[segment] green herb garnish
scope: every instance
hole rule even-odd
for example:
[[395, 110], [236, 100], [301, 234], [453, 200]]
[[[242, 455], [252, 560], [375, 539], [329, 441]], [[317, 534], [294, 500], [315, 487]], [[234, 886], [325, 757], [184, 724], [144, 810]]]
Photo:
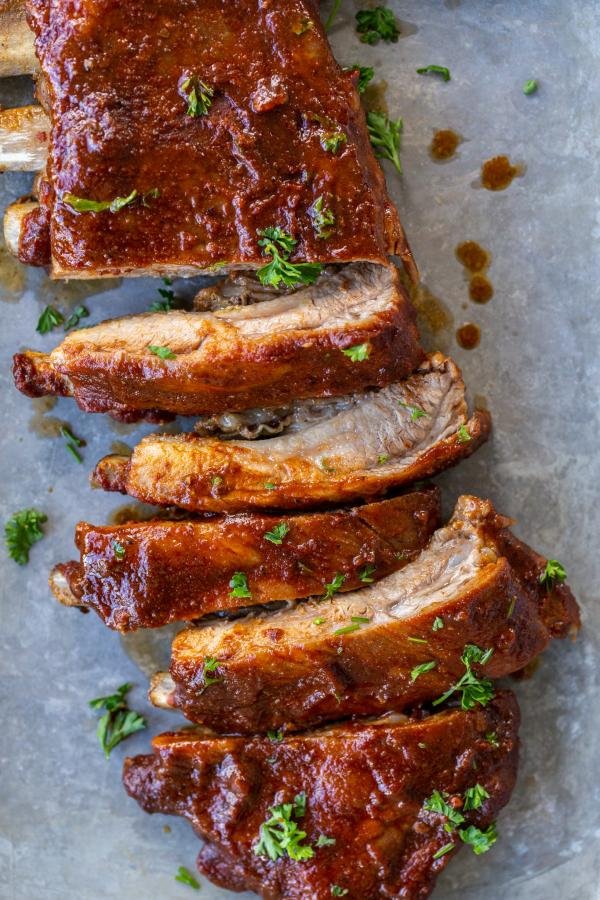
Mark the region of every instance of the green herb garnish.
[[282, 522], [274, 526], [273, 529], [264, 534], [264, 539], [276, 545], [281, 545], [285, 536], [286, 536], [289, 531], [289, 524]]
[[370, 110], [367, 114], [367, 123], [370, 140], [377, 157], [390, 160], [399, 173], [403, 173], [399, 154], [403, 124], [402, 118], [392, 120], [382, 112]]
[[157, 289], [159, 294], [163, 299], [155, 302], [151, 304], [150, 309], [151, 312], [163, 312], [170, 311], [173, 307], [175, 299], [175, 293], [169, 288], [172, 283], [172, 279], [168, 278], [164, 278], [163, 281], [166, 287]]
[[423, 674], [434, 669], [437, 665], [437, 661], [429, 661], [418, 665], [414, 667], [411, 671], [411, 682], [414, 682], [419, 677]]
[[117, 560], [122, 561], [125, 557], [126, 553], [124, 545], [120, 541], [114, 540], [112, 544], [114, 555]]
[[64, 331], [66, 332], [76, 327], [79, 323], [81, 319], [90, 316], [89, 312], [85, 306], [79, 304], [73, 311], [66, 321], [64, 327]]
[[495, 695], [492, 683], [488, 678], [478, 678], [472, 670], [472, 665], [476, 663], [482, 666], [488, 662], [493, 652], [491, 648], [484, 651], [475, 645], [466, 644], [461, 659], [466, 670], [462, 677], [440, 697], [433, 701], [434, 706], [441, 704], [456, 692], [461, 693], [461, 707], [465, 710], [471, 709], [478, 703], [485, 707]]
[[209, 674], [217, 671], [220, 663], [216, 658], [210, 657], [205, 657], [203, 664], [203, 683], [204, 687], [207, 687], [222, 681], [222, 677], [214, 677]]
[[547, 591], [552, 590], [555, 585], [563, 583], [567, 577], [566, 571], [560, 562], [554, 559], [549, 559], [543, 571], [539, 578], [540, 583], [545, 587]]
[[411, 421], [415, 422], [424, 417], [426, 417], [429, 415], [421, 408], [416, 406], [412, 406], [408, 404], [398, 401], [399, 405], [409, 411], [410, 415]]
[[284, 736], [282, 730], [267, 730], [267, 738], [273, 742], [279, 742], [283, 741]]
[[441, 848], [433, 855], [433, 859], [436, 860], [440, 858], [445, 855], [453, 849], [455, 845], [454, 843], [448, 843]]
[[360, 36], [361, 42], [373, 45], [382, 40], [386, 42], [397, 42], [400, 32], [397, 26], [393, 12], [386, 7], [380, 6], [372, 9], [362, 10], [356, 13], [356, 20], [357, 24], [356, 29]]
[[388, 454], [380, 454], [377, 461], [378, 465], [382, 465], [389, 461], [390, 457]]
[[373, 576], [376, 570], [376, 566], [372, 564], [368, 564], [359, 574], [359, 580], [364, 583], [368, 584], [374, 582]]
[[175, 359], [177, 355], [167, 346], [148, 345], [148, 348], [152, 354], [158, 357], [163, 360], [168, 360]]
[[68, 426], [62, 425], [60, 428], [60, 434], [66, 441], [66, 448], [76, 460], [77, 462], [82, 463], [83, 459], [77, 448], [85, 446], [85, 441], [75, 436]]
[[52, 305], [47, 305], [40, 316], [36, 327], [36, 331], [41, 334], [46, 334], [64, 322], [64, 315]]
[[238, 572], [234, 573], [229, 583], [229, 587], [231, 588], [230, 596], [233, 598], [251, 598], [252, 595], [248, 585], [247, 575], [243, 572]]
[[436, 617], [432, 625], [432, 630], [435, 632], [443, 628], [444, 627], [444, 623], [442, 618], [440, 617]]
[[314, 850], [310, 846], [300, 843], [306, 838], [306, 833], [300, 829], [294, 819], [302, 818], [305, 814], [306, 808], [306, 796], [303, 792], [294, 797], [293, 803], [283, 803], [277, 806], [268, 808], [270, 816], [260, 827], [259, 840], [254, 847], [254, 853], [259, 856], [265, 856], [274, 861], [286, 855], [293, 860], [302, 861], [314, 857]]
[[336, 839], [327, 836], [321, 833], [318, 838], [316, 843], [316, 847], [319, 848], [326, 846], [332, 846], [336, 844]]
[[325, 620], [323, 617], [318, 617], [312, 620], [312, 624], [316, 625], [320, 625], [324, 624]]
[[538, 88], [538, 83], [535, 79], [530, 79], [525, 82], [522, 89], [525, 95], [530, 95], [536, 92]]
[[359, 362], [367, 360], [370, 355], [370, 345], [366, 343], [356, 345], [343, 350], [341, 352], [353, 362]]
[[257, 244], [262, 248], [264, 256], [272, 256], [272, 260], [266, 265], [257, 270], [257, 276], [263, 285], [271, 285], [276, 287], [283, 283], [286, 286], [292, 287], [302, 284], [308, 285], [314, 283], [322, 271], [322, 265], [318, 263], [303, 263], [293, 264], [288, 261], [291, 253], [297, 244], [296, 240], [276, 225], [259, 231], [260, 239]]
[[127, 197], [119, 197], [106, 201], [97, 201], [79, 197], [69, 192], [65, 193], [62, 198], [62, 201], [78, 212], [97, 212], [108, 211], [115, 213], [135, 201], [138, 196], [138, 191], [134, 189]]
[[106, 757], [109, 758], [111, 751], [121, 742], [136, 732], [146, 727], [146, 721], [143, 716], [129, 709], [125, 698], [132, 685], [125, 682], [114, 694], [97, 698], [88, 703], [91, 708], [97, 710], [102, 708], [106, 710], [98, 722], [97, 735]]
[[324, 25], [325, 31], [329, 31], [331, 28], [339, 11], [341, 4], [341, 0], [333, 0], [332, 8], [326, 21]]
[[486, 741], [495, 748], [499, 748], [499, 741], [496, 732], [488, 732], [485, 736]]
[[181, 95], [188, 104], [187, 115], [191, 117], [198, 117], [207, 115], [211, 106], [214, 94], [214, 90], [203, 81], [193, 74], [187, 78], [182, 82], [180, 90]]
[[451, 77], [449, 69], [445, 67], [437, 65], [428, 65], [428, 66], [417, 68], [416, 71], [419, 74], [430, 74], [437, 75], [441, 76], [442, 80], [446, 82], [450, 81]]
[[310, 208], [309, 212], [317, 238], [326, 239], [332, 235], [335, 229], [336, 220], [333, 211], [329, 208], [325, 208], [325, 201], [323, 195], [320, 195]]
[[330, 884], [330, 891], [332, 896], [340, 897], [345, 896], [349, 893], [349, 888], [343, 888], [336, 884]]
[[29, 560], [29, 553], [33, 545], [43, 538], [44, 534], [41, 527], [47, 520], [47, 515], [32, 508], [19, 511], [11, 516], [5, 525], [5, 540], [9, 555], [12, 559], [20, 565], [25, 565]]
[[492, 823], [484, 832], [472, 824], [465, 829], [459, 829], [458, 833], [462, 841], [470, 846], [476, 855], [480, 855], [488, 851], [497, 840], [497, 831], [495, 823]]
[[276, 484], [272, 482], [265, 482], [264, 485], [264, 489], [267, 490], [271, 491], [276, 489]]
[[325, 593], [322, 599], [325, 600], [330, 599], [334, 594], [340, 590], [346, 580], [346, 576], [340, 573], [337, 573], [331, 582], [325, 585]]
[[374, 68], [356, 64], [345, 69], [345, 71], [357, 71], [358, 73], [357, 89], [359, 94], [363, 94], [371, 80], [373, 79], [375, 72]]
[[457, 439], [458, 443], [466, 443], [472, 440], [471, 435], [467, 428], [465, 424], [461, 424], [457, 432]]
[[483, 804], [484, 800], [489, 799], [490, 796], [486, 789], [480, 784], [477, 784], [472, 787], [468, 788], [464, 795], [463, 811], [478, 810]]
[[180, 866], [177, 875], [175, 876], [175, 880], [181, 883], [191, 887], [196, 890], [200, 890], [200, 884], [197, 880], [192, 874], [186, 867]]
[[329, 130], [322, 130], [320, 140], [320, 144], [324, 150], [333, 154], [336, 155], [340, 149], [347, 141], [347, 136], [345, 132], [338, 128], [333, 128]]

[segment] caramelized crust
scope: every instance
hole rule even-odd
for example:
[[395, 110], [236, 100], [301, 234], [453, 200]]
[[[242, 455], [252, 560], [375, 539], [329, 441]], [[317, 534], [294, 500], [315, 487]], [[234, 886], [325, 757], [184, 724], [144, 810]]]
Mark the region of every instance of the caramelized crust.
[[[439, 520], [439, 489], [429, 488], [397, 498], [348, 510], [297, 516], [248, 514], [204, 520], [142, 522], [115, 526], [96, 527], [82, 522], [76, 528], [76, 542], [82, 561], [56, 566], [49, 581], [56, 597], [65, 604], [94, 609], [108, 626], [123, 631], [144, 627], [159, 627], [169, 622], [197, 618], [210, 613], [321, 594], [338, 572], [344, 576], [343, 591], [353, 590], [385, 576], [409, 563], [428, 541]], [[244, 572], [251, 596], [235, 597], [229, 584], [235, 572]], [[265, 537], [283, 524], [286, 530], [278, 545]], [[122, 548], [122, 554], [115, 555], [115, 546]]]
[[[356, 89], [357, 73], [343, 72], [332, 56], [314, 2], [307, 0], [242, 0], [225, 4], [218, 0], [164, 0], [115, 3], [111, 0], [28, 0], [27, 7], [41, 69], [48, 83], [48, 111], [52, 124], [47, 174], [49, 193], [41, 197], [42, 207], [50, 213], [50, 257], [37, 264], [51, 263], [54, 277], [81, 277], [168, 272], [189, 274], [216, 266], [260, 266], [266, 261], [258, 244], [258, 230], [279, 224], [299, 242], [291, 259], [338, 263], [359, 260], [384, 262], [390, 253], [399, 253], [414, 278], [415, 265], [370, 145], [364, 115]], [[64, 201], [67, 193], [101, 202], [127, 197], [136, 189], [138, 199], [116, 212], [77, 212]], [[188, 115], [189, 77], [200, 79], [214, 94], [206, 114]], [[321, 198], [336, 220], [330, 237], [319, 236], [313, 204]], [[36, 261], [28, 246], [31, 229], [22, 231], [21, 257]], [[335, 149], [328, 139], [341, 134]]]
[[[437, 877], [462, 844], [456, 832], [447, 833], [445, 816], [424, 809], [424, 803], [435, 790], [445, 793], [454, 808], [461, 809], [465, 791], [477, 783], [490, 795], [478, 810], [464, 811], [465, 824], [485, 829], [509, 799], [517, 776], [519, 711], [515, 697], [502, 691], [487, 708], [469, 711], [451, 710], [421, 720], [391, 719], [334, 726], [327, 730], [288, 736], [278, 743], [261, 737], [214, 737], [192, 730], [159, 736], [153, 740], [153, 754], [126, 759], [124, 769], [125, 790], [147, 811], [187, 817], [197, 834], [207, 842], [197, 859], [200, 871], [218, 885], [234, 891], [251, 890], [270, 900], [331, 900], [332, 884], [349, 891], [348, 897], [372, 900], [388, 897], [421, 900], [429, 896]], [[306, 814], [298, 819], [298, 827], [307, 833], [304, 843], [314, 848], [313, 858], [294, 862], [287, 855], [275, 862], [254, 853], [262, 823], [269, 818], [269, 807], [293, 800], [300, 792], [306, 795]], [[456, 847], [436, 860], [435, 855], [450, 842]], [[336, 843], [315, 847], [321, 834]], [[485, 737], [494, 734], [494, 744]]]
[[[566, 584], [549, 591], [539, 583], [546, 561], [510, 534], [507, 519], [495, 513], [491, 502], [462, 496], [448, 525], [436, 532], [426, 549], [403, 569], [362, 590], [335, 596], [326, 602], [299, 603], [278, 612], [227, 622], [211, 623], [181, 632], [173, 643], [170, 675], [156, 675], [150, 697], [157, 705], [177, 707], [191, 720], [223, 732], [253, 732], [282, 727], [301, 728], [351, 715], [375, 714], [436, 699], [466, 672], [460, 657], [467, 643], [494, 651], [482, 674], [496, 679], [521, 669], [546, 647], [551, 638], [575, 633], [579, 625], [578, 606]], [[204, 659], [218, 659], [220, 682], [204, 687]], [[430, 661], [436, 665], [414, 677], [414, 668]], [[443, 626], [433, 628], [438, 616]]]
[[[300, 399], [343, 395], [358, 390], [383, 386], [408, 376], [422, 359], [412, 307], [394, 267], [357, 264], [326, 272], [314, 286], [280, 297], [214, 312], [158, 312], [115, 319], [71, 333], [50, 355], [27, 351], [15, 355], [13, 369], [16, 387], [29, 396], [52, 394], [74, 396], [79, 406], [87, 412], [106, 412], [122, 420], [168, 418], [174, 415], [209, 415], [255, 407], [272, 407]], [[366, 343], [369, 358], [355, 362], [343, 351]], [[168, 347], [175, 357], [163, 360], [149, 351], [151, 346]]]

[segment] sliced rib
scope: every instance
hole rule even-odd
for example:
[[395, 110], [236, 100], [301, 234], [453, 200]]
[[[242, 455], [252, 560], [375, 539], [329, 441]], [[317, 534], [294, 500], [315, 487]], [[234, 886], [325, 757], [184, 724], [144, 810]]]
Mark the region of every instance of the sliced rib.
[[[386, 385], [410, 374], [423, 357], [414, 320], [414, 312], [394, 267], [356, 264], [328, 271], [315, 285], [258, 303], [210, 312], [156, 312], [116, 319], [73, 332], [49, 355], [31, 351], [15, 354], [13, 372], [17, 387], [28, 396], [54, 394], [74, 396], [79, 406], [87, 412], [106, 412], [127, 422], [147, 416], [206, 415], [261, 406], [269, 408], [307, 397], [339, 396], [354, 391]], [[366, 345], [368, 358], [354, 362], [346, 353], [350, 347]], [[161, 359], [148, 348], [167, 347], [177, 358]]]
[[98, 463], [92, 480], [106, 490], [121, 491], [149, 503], [159, 505], [174, 505], [194, 511], [224, 512], [249, 508], [295, 508], [350, 501], [383, 493], [387, 489], [429, 476], [469, 455], [489, 435], [490, 419], [486, 412], [476, 412], [468, 422], [464, 386], [459, 370], [451, 360], [435, 353], [410, 378], [376, 392], [358, 395], [321, 405], [316, 421], [277, 437], [256, 441], [221, 440], [193, 435], [153, 435], [143, 439], [134, 450], [132, 457], [108, 456]]
[[[428, 488], [393, 499], [348, 510], [297, 516], [248, 514], [203, 520], [155, 521], [100, 527], [78, 523], [75, 540], [82, 560], [56, 566], [49, 579], [54, 594], [62, 603], [94, 609], [108, 626], [123, 631], [144, 627], [158, 627], [173, 621], [184, 621], [220, 611], [306, 597], [326, 591], [326, 586], [338, 575], [344, 576], [342, 590], [352, 590], [380, 579], [410, 562], [428, 541], [439, 520], [439, 490]], [[231, 581], [236, 573], [244, 574], [248, 591], [232, 591]]]
[[[509, 800], [517, 775], [519, 711], [514, 694], [504, 691], [485, 709], [466, 711], [455, 709], [418, 720], [398, 716], [343, 725], [273, 740], [263, 737], [216, 737], [194, 730], [159, 735], [152, 741], [154, 753], [125, 760], [123, 780], [127, 792], [148, 812], [183, 816], [206, 843], [198, 856], [199, 871], [220, 886], [234, 891], [251, 890], [270, 900], [332, 900], [332, 884], [361, 900], [391, 897], [424, 900], [430, 893], [437, 877], [463, 844], [459, 834], [443, 814], [426, 810], [426, 801], [438, 790], [465, 819], [458, 827], [486, 829]], [[286, 855], [274, 862], [256, 852], [262, 824], [270, 817], [271, 807], [292, 802], [300, 794], [306, 810], [291, 816], [306, 836], [301, 845], [313, 847], [313, 857], [297, 862]], [[466, 809], [465, 793], [478, 784], [484, 799], [478, 809]]]
[[[52, 125], [46, 188], [20, 237], [19, 257], [34, 264], [50, 264], [53, 277], [79, 278], [148, 274], [190, 274], [216, 266], [254, 268], [267, 262], [258, 243], [260, 229], [279, 225], [298, 241], [291, 260], [339, 263], [363, 260], [384, 263], [389, 253], [399, 253], [413, 278], [417, 271], [370, 142], [356, 87], [357, 72], [344, 72], [332, 57], [314, 0], [281, 0], [275, 5], [246, 0], [224, 6], [219, 0], [205, 0], [192, 6], [185, 0], [174, 0], [166, 7], [133, 0], [125, 4], [30, 0], [28, 8], [43, 77], [50, 83], [48, 114]], [[80, 212], [70, 206], [68, 195], [101, 202], [127, 197], [135, 190], [138, 199], [117, 211]], [[189, 91], [209, 91], [207, 106], [190, 114]], [[44, 228], [49, 232], [47, 259], [31, 243], [31, 236]], [[334, 223], [316, 227], [318, 209], [333, 212]], [[119, 34], [119, 41], [106, 41], [106, 34]]]
[[50, 123], [41, 106], [32, 105], [19, 108], [0, 110], [0, 172], [9, 171], [27, 171], [36, 172], [42, 170], [45, 164], [50, 127]]
[[[180, 632], [172, 646], [171, 675], [157, 675], [150, 695], [154, 703], [180, 709], [189, 719], [221, 731], [251, 732], [286, 726], [300, 728], [349, 715], [374, 714], [390, 709], [400, 709], [439, 697], [465, 673], [461, 657], [466, 644], [494, 651], [483, 672], [494, 679], [522, 668], [544, 649], [552, 637], [563, 637], [579, 627], [578, 607], [569, 589], [562, 584], [549, 591], [539, 581], [546, 561], [511, 535], [508, 520], [496, 513], [490, 502], [467, 496], [460, 498], [450, 523], [436, 532], [427, 548], [410, 565], [365, 589], [319, 601], [301, 603], [272, 614], [258, 614], [231, 622], [210, 623]], [[219, 660], [219, 681], [207, 688], [204, 683], [204, 663], [207, 658]], [[436, 666], [414, 677], [414, 668], [432, 661]], [[443, 626], [433, 627], [438, 616]], [[351, 624], [363, 621], [354, 631]]]

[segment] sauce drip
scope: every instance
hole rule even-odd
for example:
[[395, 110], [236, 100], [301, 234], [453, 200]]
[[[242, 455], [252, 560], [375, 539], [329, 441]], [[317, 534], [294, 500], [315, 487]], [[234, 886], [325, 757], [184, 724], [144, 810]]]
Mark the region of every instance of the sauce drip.
[[476, 348], [480, 342], [481, 332], [479, 326], [473, 323], [467, 323], [457, 329], [456, 334], [457, 341], [462, 348], [468, 350]]
[[487, 189], [493, 191], [498, 191], [506, 189], [512, 182], [514, 178], [522, 174], [522, 169], [512, 164], [507, 156], [501, 155], [488, 160], [482, 165], [481, 172], [481, 184]]
[[494, 296], [494, 289], [492, 284], [485, 273], [491, 262], [491, 253], [474, 241], [466, 241], [461, 243], [456, 247], [455, 254], [458, 260], [465, 268], [469, 274], [469, 296], [472, 301], [481, 304], [487, 303]]
[[430, 147], [430, 155], [436, 161], [445, 161], [451, 159], [455, 154], [457, 148], [461, 141], [460, 136], [455, 132], [451, 130], [440, 130], [434, 133]]
[[488, 302], [493, 297], [494, 291], [493, 285], [485, 275], [480, 273], [476, 273], [471, 278], [469, 284], [469, 295], [472, 301], [478, 303], [483, 304]]

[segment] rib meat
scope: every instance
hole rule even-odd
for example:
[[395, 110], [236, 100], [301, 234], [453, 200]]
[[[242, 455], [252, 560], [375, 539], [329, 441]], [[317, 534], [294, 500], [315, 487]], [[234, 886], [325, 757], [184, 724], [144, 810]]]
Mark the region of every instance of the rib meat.
[[[273, 614], [264, 613], [229, 622], [210, 623], [181, 632], [173, 643], [170, 675], [159, 673], [154, 680], [150, 698], [157, 704], [180, 709], [188, 718], [222, 732], [248, 733], [282, 727], [301, 728], [346, 716], [400, 709], [439, 697], [465, 673], [461, 655], [467, 644], [494, 651], [484, 670], [485, 677], [498, 678], [522, 668], [544, 649], [552, 637], [562, 637], [578, 629], [578, 607], [569, 589], [562, 584], [549, 591], [539, 583], [546, 561], [509, 533], [509, 520], [497, 514], [490, 502], [467, 496], [460, 498], [450, 523], [436, 532], [427, 548], [410, 565], [365, 589], [336, 596], [325, 602], [299, 603]], [[207, 688], [204, 681], [204, 663], [207, 658], [219, 660], [219, 681]], [[414, 678], [414, 667], [433, 661], [436, 666]], [[442, 619], [442, 627], [433, 628], [437, 617]]]
[[[201, 617], [209, 613], [321, 594], [338, 572], [345, 577], [341, 590], [353, 590], [387, 575], [409, 563], [425, 545], [439, 521], [439, 490], [428, 488], [393, 499], [348, 510], [308, 515], [284, 516], [249, 514], [203, 520], [142, 522], [101, 528], [79, 522], [75, 537], [82, 561], [56, 566], [49, 580], [54, 593], [62, 603], [94, 609], [109, 626], [123, 631]], [[236, 571], [245, 574], [249, 591], [233, 592], [230, 583]]]
[[296, 431], [260, 441], [221, 440], [193, 435], [151, 435], [135, 447], [132, 458], [114, 455], [100, 461], [93, 476], [94, 482], [106, 490], [120, 491], [155, 505], [174, 505], [193, 511], [224, 512], [249, 508], [291, 508], [352, 501], [360, 497], [372, 497], [393, 486], [399, 486], [429, 476], [469, 455], [488, 437], [490, 426], [489, 414], [479, 411], [467, 422], [467, 410], [461, 373], [452, 361], [438, 354], [425, 361], [412, 377], [374, 393], [356, 395], [320, 406], [320, 417]]
[[[269, 407], [308, 397], [342, 395], [357, 390], [384, 386], [410, 374], [422, 359], [412, 307], [394, 267], [356, 264], [327, 272], [316, 284], [290, 295], [212, 312], [158, 312], [116, 319], [73, 332], [49, 355], [31, 351], [15, 354], [13, 370], [17, 387], [29, 396], [56, 394], [74, 396], [81, 408], [89, 412], [106, 412], [127, 422], [147, 416], [202, 415], [261, 406]], [[354, 363], [344, 350], [365, 343], [369, 358]], [[161, 359], [150, 351], [151, 346], [166, 347], [177, 356], [173, 359]]]
[[[187, 275], [219, 265], [232, 268], [258, 266], [266, 263], [258, 242], [260, 228], [281, 226], [299, 242], [291, 259], [338, 263], [362, 260], [384, 263], [389, 253], [398, 252], [414, 277], [415, 266], [370, 143], [356, 87], [357, 71], [343, 71], [332, 57], [314, 0], [238, 0], [234, 5], [211, 0], [191, 4], [185, 0], [130, 0], [126, 4], [105, 0], [28, 0], [27, 7], [41, 69], [48, 86], [47, 112], [53, 125], [40, 207], [26, 216], [21, 228], [19, 254], [23, 262], [50, 264], [54, 278], [173, 273]], [[136, 199], [117, 211], [81, 212], [69, 205], [69, 195], [99, 202], [129, 197], [135, 189]], [[335, 222], [323, 230], [316, 225], [319, 209], [332, 212]], [[47, 257], [40, 250], [42, 229], [49, 233]], [[193, 88], [197, 102], [189, 103]]]
[[[124, 788], [147, 811], [187, 817], [196, 833], [207, 842], [198, 856], [198, 869], [217, 885], [235, 891], [252, 890], [269, 900], [331, 900], [334, 884], [359, 900], [378, 900], [383, 897], [426, 900], [438, 876], [463, 843], [444, 815], [426, 810], [425, 802], [439, 790], [456, 810], [461, 808], [466, 790], [479, 784], [489, 796], [477, 810], [463, 810], [463, 827], [487, 828], [509, 799], [515, 783], [518, 758], [519, 709], [513, 694], [502, 691], [487, 708], [468, 711], [454, 709], [420, 720], [398, 717], [334, 726], [326, 730], [289, 736], [277, 743], [263, 737], [212, 737], [194, 730], [160, 735], [153, 740], [154, 753], [125, 760]], [[306, 837], [302, 843], [313, 847], [313, 858], [295, 862], [286, 855], [274, 862], [255, 853], [262, 823], [269, 819], [271, 807], [293, 800], [305, 794], [305, 814], [295, 818]], [[320, 835], [335, 843], [317, 847]], [[436, 858], [450, 844], [455, 846]]]

